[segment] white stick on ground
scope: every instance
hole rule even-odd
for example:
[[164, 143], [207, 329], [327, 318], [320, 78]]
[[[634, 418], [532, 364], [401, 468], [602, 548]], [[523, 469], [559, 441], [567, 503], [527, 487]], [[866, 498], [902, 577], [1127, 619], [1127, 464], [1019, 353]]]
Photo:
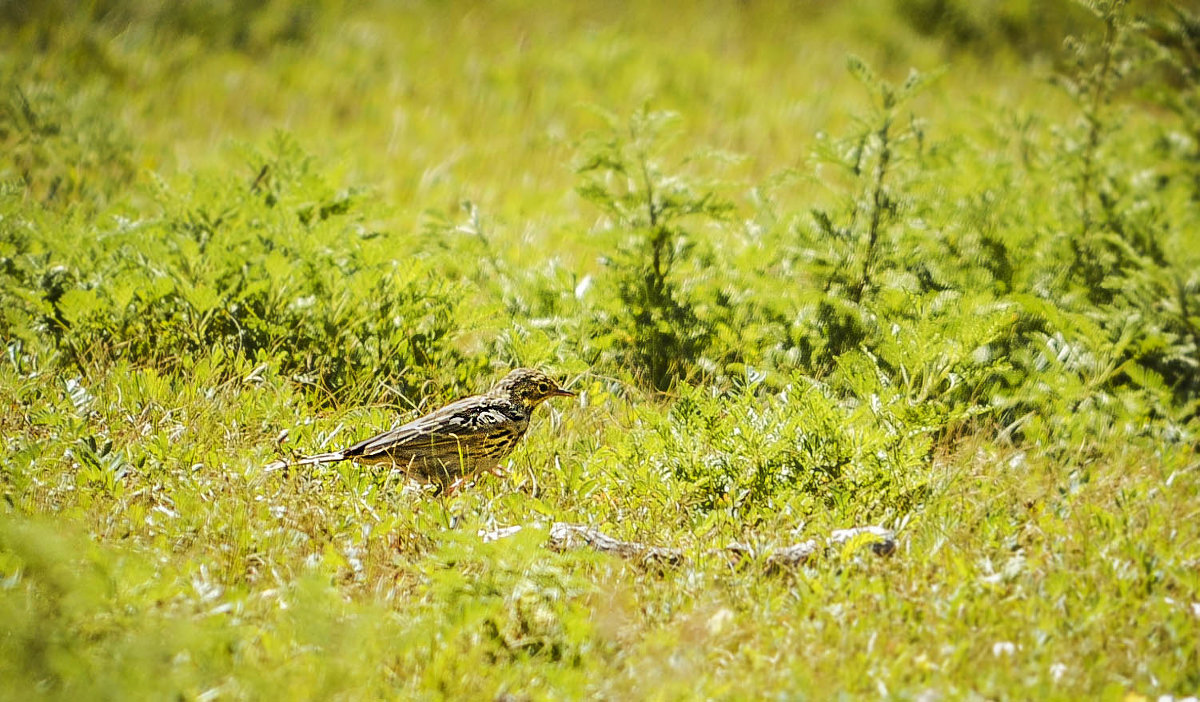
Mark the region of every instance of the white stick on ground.
[[[562, 551], [587, 548], [647, 564], [680, 565], [687, 559], [682, 549], [657, 546], [613, 538], [593, 527], [554, 521], [549, 530], [548, 547], [556, 551]], [[806, 541], [776, 549], [760, 554], [750, 547], [742, 544], [733, 544], [724, 548], [705, 551], [705, 556], [722, 555], [737, 563], [748, 558], [761, 558], [771, 568], [800, 566], [821, 550], [821, 544], [813, 538]], [[878, 526], [866, 526], [833, 531], [825, 541], [824, 547], [833, 548], [861, 538], [877, 556], [888, 556], [895, 552], [897, 544], [894, 532]], [[522, 526], [512, 526], [489, 530], [480, 531], [479, 535], [486, 543], [512, 536], [528, 527]], [[541, 528], [540, 524], [530, 528]]]

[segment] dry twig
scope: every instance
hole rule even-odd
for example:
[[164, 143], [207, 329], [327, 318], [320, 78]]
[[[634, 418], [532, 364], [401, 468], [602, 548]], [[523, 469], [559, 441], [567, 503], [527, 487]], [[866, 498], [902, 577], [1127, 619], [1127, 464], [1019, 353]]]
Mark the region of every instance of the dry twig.
[[[550, 525], [548, 547], [556, 551], [562, 551], [585, 548], [615, 555], [644, 564], [681, 565], [686, 559], [681, 549], [620, 540], [607, 535], [593, 527], [559, 522]], [[704, 555], [723, 555], [735, 563], [760, 557], [770, 568], [792, 568], [802, 565], [821, 550], [821, 544], [813, 539], [805, 541], [759, 554], [752, 547], [736, 543], [724, 548], [705, 551]], [[876, 555], [887, 556], [895, 552], [897, 544], [893, 531], [877, 526], [865, 526], [833, 531], [825, 542], [826, 547], [837, 547], [861, 538]], [[494, 541], [511, 536], [528, 527], [522, 526], [512, 526], [483, 531], [479, 534], [484, 541]]]

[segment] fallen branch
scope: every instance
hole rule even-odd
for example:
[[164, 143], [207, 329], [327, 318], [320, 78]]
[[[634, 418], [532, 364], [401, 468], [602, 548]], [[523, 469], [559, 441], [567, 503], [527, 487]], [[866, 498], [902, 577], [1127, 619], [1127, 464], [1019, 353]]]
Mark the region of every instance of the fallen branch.
[[[587, 548], [647, 564], [680, 565], [687, 559], [681, 549], [620, 540], [607, 535], [593, 527], [559, 522], [550, 525], [548, 547], [556, 551], [562, 551]], [[725, 548], [705, 551], [704, 556], [723, 555], [735, 563], [748, 559], [760, 558], [771, 568], [793, 568], [801, 565], [821, 550], [821, 545], [815, 538], [760, 554], [751, 547], [735, 543]], [[823, 544], [830, 549], [860, 540], [879, 556], [890, 556], [896, 549], [896, 540], [893, 531], [877, 526], [867, 526], [833, 531]], [[531, 527], [513, 526], [479, 532], [479, 536], [486, 542], [510, 537], [526, 528], [540, 528], [540, 524]]]

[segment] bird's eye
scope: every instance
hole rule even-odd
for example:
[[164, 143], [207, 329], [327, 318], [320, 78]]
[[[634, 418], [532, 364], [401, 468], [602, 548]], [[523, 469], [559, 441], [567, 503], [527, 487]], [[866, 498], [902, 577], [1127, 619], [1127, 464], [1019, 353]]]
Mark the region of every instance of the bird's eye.
[[538, 383], [537, 389], [540, 394], [544, 394], [549, 393], [550, 389], [550, 385], [544, 381]]

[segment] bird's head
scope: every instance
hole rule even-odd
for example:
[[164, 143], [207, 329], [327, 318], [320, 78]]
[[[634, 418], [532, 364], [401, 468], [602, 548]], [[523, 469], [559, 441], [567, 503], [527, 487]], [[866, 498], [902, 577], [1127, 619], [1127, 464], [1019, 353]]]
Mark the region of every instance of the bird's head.
[[509, 397], [513, 402], [521, 405], [532, 411], [536, 406], [550, 397], [559, 396], [572, 397], [576, 394], [563, 389], [552, 379], [543, 372], [532, 369], [521, 368], [512, 371], [491, 390], [491, 394], [499, 394]]

